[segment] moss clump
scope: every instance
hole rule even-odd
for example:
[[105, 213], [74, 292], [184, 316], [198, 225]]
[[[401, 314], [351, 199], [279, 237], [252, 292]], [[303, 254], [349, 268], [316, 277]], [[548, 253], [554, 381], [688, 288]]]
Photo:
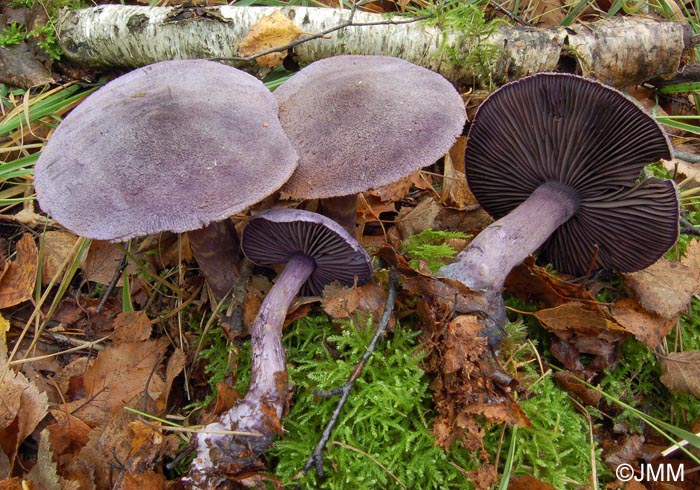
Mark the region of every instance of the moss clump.
[[[325, 453], [324, 464], [326, 479], [319, 483], [313, 470], [302, 480], [303, 486], [331, 489], [362, 488], [381, 488], [464, 489], [473, 488], [462, 471], [473, 467], [479, 462], [460, 447], [449, 453], [436, 446], [430, 432], [431, 402], [429, 382], [420, 366], [422, 356], [416, 346], [416, 334], [398, 327], [377, 348], [356, 384], [341, 416]], [[285, 336], [290, 380], [296, 384], [293, 406], [284, 421], [286, 433], [268, 454], [273, 457], [272, 472], [287, 485], [295, 485], [300, 482], [296, 477], [317, 443], [337, 404], [337, 397], [319, 398], [314, 394], [314, 390], [330, 390], [342, 386], [363, 354], [373, 334], [372, 324], [360, 327], [345, 323], [340, 333], [324, 315], [296, 321]]]

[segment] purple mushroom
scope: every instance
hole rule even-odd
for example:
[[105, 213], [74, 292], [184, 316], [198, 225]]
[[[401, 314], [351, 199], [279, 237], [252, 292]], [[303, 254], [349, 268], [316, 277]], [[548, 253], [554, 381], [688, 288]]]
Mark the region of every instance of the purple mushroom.
[[[347, 286], [369, 282], [372, 276], [371, 260], [355, 239], [336, 223], [321, 215], [307, 211], [290, 209], [270, 209], [253, 216], [243, 231], [241, 243], [243, 251], [253, 263], [264, 266], [287, 264], [262, 303], [252, 328], [251, 339], [252, 357], [250, 385], [246, 396], [217, 422], [206, 426], [197, 438], [197, 455], [192, 464], [191, 480], [198, 485], [225, 471], [236, 471], [252, 463], [268, 447], [275, 435], [283, 410], [287, 392], [285, 353], [281, 342], [283, 325], [288, 308], [297, 295], [319, 295], [326, 284], [336, 281]], [[222, 430], [232, 430], [257, 434], [236, 436], [215, 433]]]
[[576, 275], [603, 269], [631, 272], [647, 267], [661, 257], [676, 242], [678, 235], [679, 202], [675, 182], [651, 178], [639, 182], [641, 171], [646, 164], [671, 157], [670, 143], [663, 131], [653, 118], [619, 91], [592, 80], [568, 74], [541, 73], [504, 85], [487, 98], [478, 109], [469, 132], [465, 158], [466, 176], [472, 191], [480, 203], [497, 221], [482, 231], [458, 257], [457, 261], [440, 269], [438, 275], [459, 280], [472, 289], [483, 291], [493, 305], [491, 314], [501, 325], [505, 320], [501, 291], [509, 271], [537, 249], [560, 271]]
[[137, 69], [110, 82], [90, 96], [68, 115], [53, 134], [36, 163], [35, 186], [40, 207], [73, 233], [90, 238], [117, 241], [163, 231], [188, 232], [193, 254], [216, 297], [221, 299], [231, 288], [237, 276], [238, 238], [228, 218], [276, 191], [292, 174], [298, 158], [278, 119], [276, 99], [259, 80], [237, 69], [215, 62], [201, 60], [164, 61]]
[[310, 199], [320, 198], [319, 212], [331, 217], [354, 235], [355, 230], [357, 194], [398, 180], [423, 167], [434, 163], [452, 146], [463, 129], [466, 113], [462, 99], [453, 86], [439, 74], [397, 58], [382, 56], [343, 55], [317, 61], [307, 66], [274, 91], [280, 106], [280, 120], [300, 156], [299, 166], [282, 190], [297, 198]]

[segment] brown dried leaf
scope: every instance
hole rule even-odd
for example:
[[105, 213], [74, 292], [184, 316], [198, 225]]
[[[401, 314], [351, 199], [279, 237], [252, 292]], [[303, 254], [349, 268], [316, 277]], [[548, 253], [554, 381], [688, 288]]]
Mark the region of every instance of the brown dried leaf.
[[16, 305], [31, 298], [34, 290], [38, 269], [38, 251], [33, 238], [30, 233], [25, 233], [17, 243], [16, 248], [16, 259], [10, 263], [7, 269], [0, 280], [0, 309]]
[[47, 286], [57, 273], [62, 265], [68, 258], [78, 237], [67, 231], [48, 231], [43, 234], [42, 265], [42, 284]]
[[121, 312], [114, 321], [114, 328], [115, 334], [113, 338], [114, 344], [146, 341], [151, 335], [152, 327], [151, 322], [146, 313], [142, 311], [134, 311], [132, 312]]
[[620, 333], [626, 331], [611, 319], [600, 309], [587, 307], [583, 304], [578, 302], [568, 302], [557, 307], [539, 310], [533, 314], [545, 328], [559, 335], [564, 338], [569, 338], [575, 334], [583, 336], [590, 336], [597, 337], [607, 332]]
[[611, 312], [616, 321], [624, 328], [631, 333], [641, 342], [652, 348], [656, 347], [676, 325], [677, 318], [666, 319], [654, 313], [646, 311], [637, 300], [632, 298], [618, 300], [612, 305]]
[[[81, 265], [83, 271], [87, 280], [101, 284], [106, 285], [110, 284], [121, 260], [124, 254], [117, 244], [105, 241], [93, 240], [90, 245], [89, 250]], [[117, 283], [117, 287], [122, 285], [122, 279], [120, 278]]]
[[0, 445], [12, 464], [20, 444], [33, 432], [48, 412], [48, 398], [45, 392], [40, 392], [34, 383], [29, 381], [21, 372], [16, 372], [9, 367], [6, 359], [0, 359], [0, 393], [2, 393], [2, 403], [0, 403], [0, 420], [3, 424], [0, 428]]
[[[285, 16], [281, 11], [277, 10], [273, 14], [262, 17], [260, 21], [251, 27], [244, 39], [237, 46], [239, 55], [243, 57], [247, 57], [273, 49], [283, 47], [298, 38], [303, 32], [297, 27], [295, 23]], [[272, 68], [281, 65], [288, 52], [284, 51], [262, 56], [256, 59], [257, 64], [262, 67], [268, 67]]]
[[475, 367], [474, 363], [481, 355], [484, 351], [484, 345], [483, 338], [479, 336], [482, 326], [479, 322], [477, 317], [473, 315], [460, 315], [450, 321], [444, 342], [443, 355], [444, 362], [442, 370], [444, 374], [450, 374], [468, 367]]
[[333, 319], [341, 318], [345, 319], [353, 317], [367, 318], [371, 316], [376, 320], [381, 318], [386, 300], [386, 291], [375, 283], [369, 283], [361, 286], [349, 288], [336, 283], [325, 287], [322, 294], [322, 306], [324, 310]]
[[389, 202], [395, 202], [404, 198], [411, 188], [412, 184], [412, 176], [408, 175], [393, 183], [388, 184], [364, 193], [365, 198], [372, 196], [379, 198], [380, 202], [386, 203]]
[[466, 177], [464, 173], [464, 159], [466, 143], [466, 137], [461, 136], [445, 156], [444, 162], [443, 181], [441, 191], [441, 201], [446, 203], [461, 210], [471, 207], [477, 204], [477, 200], [471, 192], [467, 184]]
[[50, 443], [50, 437], [48, 429], [44, 429], [41, 434], [36, 463], [30, 471], [26, 473], [25, 477], [35, 483], [37, 487], [43, 490], [78, 490], [77, 482], [72, 482], [62, 481], [57, 472], [57, 466], [53, 459]]
[[432, 197], [427, 197], [414, 208], [403, 208], [396, 219], [398, 228], [402, 238], [404, 239], [428, 229], [435, 229], [435, 219], [440, 211], [441, 207]]
[[553, 379], [565, 389], [568, 393], [577, 395], [582, 400], [585, 405], [596, 406], [602, 397], [601, 393], [589, 388], [580, 381], [581, 377], [570, 371], [558, 371], [551, 374]]
[[581, 300], [585, 302], [593, 302], [594, 298], [588, 291], [568, 281], [552, 276], [545, 268], [535, 265], [535, 259], [531, 257], [512, 270], [508, 277], [505, 285], [508, 292], [525, 302], [540, 304], [544, 307], [551, 308], [572, 300]]
[[616, 345], [625, 337], [626, 332], [603, 310], [592, 305], [586, 305], [576, 302], [569, 302], [557, 307], [538, 311], [534, 315], [546, 329], [554, 333], [556, 337], [552, 339], [552, 353], [558, 359], [570, 370], [579, 371], [584, 368], [579, 359], [581, 353], [589, 354], [595, 357], [586, 368], [590, 370], [608, 369], [613, 366], [617, 357]]
[[186, 362], [186, 354], [180, 348], [176, 348], [168, 360], [165, 377], [165, 385], [163, 395], [163, 405], [167, 405], [167, 398], [170, 392], [174, 380], [184, 369]]
[[109, 346], [99, 353], [93, 364], [87, 370], [83, 378], [85, 397], [68, 404], [68, 408], [73, 411], [72, 413], [93, 427], [106, 422], [135, 397], [147, 391], [151, 399], [156, 400], [164, 390], [164, 381], [153, 371], [161, 359], [167, 345], [167, 338], [142, 342], [115, 344]]
[[686, 255], [678, 262], [661, 259], [651, 266], [644, 270], [626, 275], [628, 285], [634, 290], [644, 308], [666, 319], [672, 319], [680, 312], [686, 308], [692, 296], [700, 291], [700, 242], [694, 240], [689, 243], [686, 250]]
[[526, 475], [519, 478], [512, 478], [508, 486], [508, 490], [557, 490], [556, 488], [548, 483], [542, 481], [530, 475]]
[[695, 350], [675, 353], [671, 353], [660, 358], [660, 362], [663, 374], [660, 379], [665, 386], [671, 390], [682, 393], [700, 397], [700, 351]]

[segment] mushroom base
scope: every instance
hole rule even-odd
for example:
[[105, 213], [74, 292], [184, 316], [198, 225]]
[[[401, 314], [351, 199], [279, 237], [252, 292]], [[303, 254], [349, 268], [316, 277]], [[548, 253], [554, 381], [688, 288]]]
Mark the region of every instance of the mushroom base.
[[[315, 263], [311, 258], [301, 255], [296, 255], [291, 258], [262, 303], [252, 328], [251, 340], [252, 356], [250, 385], [246, 396], [235, 406], [221, 417], [220, 421], [206, 426], [196, 437], [197, 455], [192, 463], [191, 478], [195, 487], [209, 484], [211, 480], [226, 473], [234, 473], [254, 462], [281, 430], [280, 422], [287, 392], [286, 358], [282, 342], [282, 332], [285, 318], [289, 307], [303, 285], [315, 268]], [[217, 431], [239, 431], [239, 434], [218, 434]]]

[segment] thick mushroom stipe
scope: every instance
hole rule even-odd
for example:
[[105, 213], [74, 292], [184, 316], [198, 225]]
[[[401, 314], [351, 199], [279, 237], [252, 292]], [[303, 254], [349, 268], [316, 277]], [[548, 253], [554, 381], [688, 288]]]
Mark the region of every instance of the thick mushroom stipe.
[[[461, 260], [440, 269], [440, 275], [458, 280], [474, 290], [495, 291], [499, 294], [509, 272], [543, 244], [555, 230], [568, 221], [576, 212], [580, 204], [579, 196], [569, 188], [557, 183], [546, 183], [535, 189], [531, 196], [510, 213], [479, 233], [461, 254]], [[537, 217], [537, 225], [533, 226], [533, 216]], [[498, 251], [494, 252], [494, 247], [498, 247]]]
[[[360, 284], [371, 280], [372, 269], [370, 257], [343, 228], [324, 216], [302, 210], [272, 209], [260, 213], [251, 218], [242, 235], [242, 247], [245, 254], [255, 263], [266, 266], [287, 264], [262, 303], [253, 325], [251, 336], [252, 357], [250, 386], [245, 398], [223, 416], [219, 422], [206, 426], [197, 437], [198, 453], [192, 464], [191, 480], [197, 485], [225, 472], [236, 472], [254, 462], [270, 444], [281, 428], [280, 422], [287, 393], [287, 381], [284, 350], [282, 344], [282, 332], [287, 310], [296, 296], [302, 291], [317, 295], [326, 284], [336, 281], [346, 285]], [[256, 435], [224, 435], [206, 431], [232, 430], [252, 433]]]

